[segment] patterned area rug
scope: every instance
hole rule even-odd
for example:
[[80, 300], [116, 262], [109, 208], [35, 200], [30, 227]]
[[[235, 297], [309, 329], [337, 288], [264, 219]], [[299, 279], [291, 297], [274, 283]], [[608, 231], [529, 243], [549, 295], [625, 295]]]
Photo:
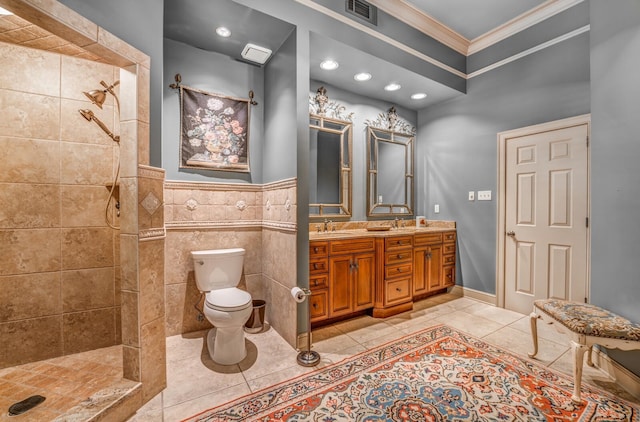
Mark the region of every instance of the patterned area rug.
[[349, 421], [639, 421], [640, 407], [583, 383], [581, 405], [574, 405], [571, 400], [573, 382], [570, 377], [553, 371], [526, 358], [517, 356], [444, 325], [440, 325], [392, 342], [297, 378], [284, 382], [189, 418], [188, 422], [271, 421], [319, 421], [326, 422]]

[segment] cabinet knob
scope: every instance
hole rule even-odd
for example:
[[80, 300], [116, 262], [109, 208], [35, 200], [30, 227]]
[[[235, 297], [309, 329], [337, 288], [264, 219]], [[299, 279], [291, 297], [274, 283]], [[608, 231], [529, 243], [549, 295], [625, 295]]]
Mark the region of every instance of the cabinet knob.
[[399, 254], [397, 255], [397, 259], [402, 259], [404, 256], [405, 255]]
[[452, 277], [452, 274], [448, 274], [447, 277], [449, 279], [453, 278]]
[[431, 252], [427, 252], [425, 255], [425, 259], [429, 260], [430, 259], [432, 258], [432, 254]]
[[403, 290], [400, 288], [396, 288], [397, 293], [398, 292], [401, 292]]
[[318, 305], [317, 303], [313, 303], [313, 305], [312, 305], [314, 309], [316, 309]]
[[402, 269], [401, 268], [397, 268], [397, 272], [402, 272]]
[[505, 234], [510, 237], [515, 237], [515, 232], [513, 231], [509, 231]]
[[318, 253], [319, 249], [318, 247], [314, 247], [314, 253]]
[[313, 268], [314, 270], [318, 269], [318, 264], [317, 263], [313, 263]]
[[314, 279], [313, 284], [314, 282], [314, 286], [317, 286], [318, 285], [318, 281]]

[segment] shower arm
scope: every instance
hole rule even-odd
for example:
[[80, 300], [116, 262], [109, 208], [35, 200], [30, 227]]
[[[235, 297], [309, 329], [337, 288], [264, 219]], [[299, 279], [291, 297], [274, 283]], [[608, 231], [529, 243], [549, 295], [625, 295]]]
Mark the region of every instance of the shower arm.
[[113, 84], [109, 86], [106, 82], [102, 81], [100, 81], [101, 84], [105, 89], [108, 92], [115, 98], [117, 106], [118, 112], [119, 114], [120, 112], [120, 106], [119, 99], [115, 92], [114, 93], [113, 88], [118, 85], [119, 85], [120, 81], [118, 80], [113, 83]]

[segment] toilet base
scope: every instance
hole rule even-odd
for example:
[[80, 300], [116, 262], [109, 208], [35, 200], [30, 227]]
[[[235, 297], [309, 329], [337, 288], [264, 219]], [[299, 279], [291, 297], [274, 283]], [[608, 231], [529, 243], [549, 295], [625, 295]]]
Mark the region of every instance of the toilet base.
[[231, 365], [236, 364], [243, 360], [247, 354], [243, 326], [236, 327], [213, 328], [207, 332], [207, 345], [211, 359], [216, 363], [222, 365]]

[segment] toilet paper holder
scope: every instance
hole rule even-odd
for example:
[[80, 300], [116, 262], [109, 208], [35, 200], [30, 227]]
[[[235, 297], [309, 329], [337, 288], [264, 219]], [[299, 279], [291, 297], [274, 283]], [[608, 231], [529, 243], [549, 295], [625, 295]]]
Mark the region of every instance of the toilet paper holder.
[[311, 350], [311, 326], [310, 301], [306, 299], [312, 294], [311, 289], [295, 287], [291, 289], [291, 293], [297, 303], [300, 303], [306, 300], [307, 302], [307, 314], [308, 316], [306, 338], [306, 350], [301, 350], [297, 356], [297, 362], [302, 366], [309, 367], [317, 365], [320, 361], [320, 356], [318, 352]]

